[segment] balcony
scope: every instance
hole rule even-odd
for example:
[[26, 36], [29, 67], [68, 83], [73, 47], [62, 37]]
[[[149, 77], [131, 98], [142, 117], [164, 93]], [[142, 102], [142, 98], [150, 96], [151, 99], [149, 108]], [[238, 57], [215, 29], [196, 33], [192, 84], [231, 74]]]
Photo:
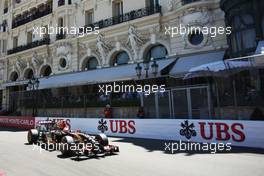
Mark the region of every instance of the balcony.
[[8, 8], [4, 8], [4, 13], [5, 15], [8, 11]]
[[182, 5], [190, 4], [191, 3], [200, 1], [202, 0], [182, 0]]
[[[157, 5], [153, 7], [148, 7], [132, 11], [119, 16], [114, 17], [102, 20], [89, 25], [84, 26], [86, 27], [90, 27], [94, 29], [96, 27], [98, 27], [100, 29], [104, 28], [118, 24], [126, 22], [140, 18], [152, 15], [157, 13], [161, 13], [161, 6], [159, 5]], [[81, 30], [80, 32], [82, 32]]]
[[65, 0], [59, 0], [58, 3], [58, 7], [65, 5]]
[[20, 52], [26, 50], [37, 47], [43, 45], [48, 45], [50, 43], [50, 39], [48, 38], [44, 38], [44, 39], [36, 41], [33, 42], [25, 45], [19, 46], [10, 50], [7, 51], [8, 56], [9, 55]]
[[41, 10], [38, 10], [31, 14], [23, 16], [18, 17], [13, 20], [12, 25], [12, 29], [16, 28], [16, 27], [20, 26], [37, 19], [47, 15], [51, 13], [52, 13], [52, 8], [50, 7], [48, 7], [44, 9], [40, 11]]

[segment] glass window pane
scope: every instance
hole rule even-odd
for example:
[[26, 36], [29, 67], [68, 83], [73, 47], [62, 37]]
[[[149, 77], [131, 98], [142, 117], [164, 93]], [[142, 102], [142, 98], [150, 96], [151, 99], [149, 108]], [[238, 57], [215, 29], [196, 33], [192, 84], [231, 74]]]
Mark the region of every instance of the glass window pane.
[[190, 89], [191, 99], [192, 114], [192, 118], [196, 119], [205, 118], [209, 118], [209, 114], [208, 107], [209, 107], [208, 102], [208, 98], [207, 89], [205, 88], [193, 88], [195, 89]]
[[117, 53], [116, 60], [116, 64], [119, 65], [127, 64], [129, 60], [129, 57], [127, 53], [126, 52], [122, 52], [118, 54]]
[[254, 24], [254, 21], [252, 15], [248, 14], [243, 14], [245, 15], [241, 15], [243, 16], [241, 17], [243, 21], [243, 24], [246, 25]]
[[240, 29], [241, 24], [240, 19], [240, 17], [239, 16], [235, 16], [234, 19], [234, 24], [235, 30], [238, 29]]
[[241, 35], [241, 32], [237, 32], [235, 35], [235, 37], [236, 47], [237, 51], [241, 51], [242, 49]]
[[96, 69], [98, 65], [98, 63], [97, 59], [93, 57], [94, 58], [90, 58], [88, 61], [88, 67], [89, 71], [91, 69]]
[[148, 118], [156, 118], [156, 112], [155, 99], [155, 95], [156, 94], [152, 93], [149, 95], [144, 95], [144, 99], [143, 97], [144, 103], [145, 117]]
[[170, 111], [171, 113], [170, 106], [170, 92], [162, 92], [164, 93], [160, 93], [158, 94], [159, 110], [159, 118], [165, 118], [167, 119], [171, 117]]
[[158, 45], [153, 47], [149, 50], [149, 51], [146, 56], [146, 60], [150, 60], [151, 58], [158, 59], [165, 58], [167, 55], [167, 50], [164, 46], [160, 45]]
[[188, 118], [189, 117], [188, 108], [187, 93], [188, 92], [184, 89], [180, 90], [173, 90], [173, 102], [174, 108], [173, 106], [174, 110], [174, 118], [180, 119], [184, 118]]
[[244, 49], [256, 47], [256, 34], [255, 29], [248, 29], [250, 30], [246, 30], [242, 32], [243, 45]]
[[162, 46], [158, 46], [151, 49], [151, 58], [158, 59], [158, 58], [162, 58], [166, 57], [167, 53], [166, 48]]
[[190, 34], [189, 37], [189, 42], [193, 45], [198, 45], [202, 43], [204, 39], [204, 37], [202, 33], [201, 32], [194, 34]]

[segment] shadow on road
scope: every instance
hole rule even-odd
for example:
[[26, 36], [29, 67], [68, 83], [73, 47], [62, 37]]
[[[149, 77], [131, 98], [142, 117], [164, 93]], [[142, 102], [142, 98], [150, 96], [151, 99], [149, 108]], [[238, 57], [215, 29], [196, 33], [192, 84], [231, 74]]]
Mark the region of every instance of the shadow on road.
[[[168, 144], [174, 144], [174, 146], [179, 146], [180, 144], [180, 142], [176, 141], [166, 141], [162, 140], [146, 139], [126, 138], [123, 138], [119, 139], [114, 139], [113, 142], [126, 143], [130, 143], [140, 147], [142, 147], [149, 151], [147, 152], [159, 151], [163, 152], [165, 154], [178, 154], [182, 153], [186, 155], [187, 156], [189, 156], [197, 154], [212, 154], [212, 152], [210, 151], [214, 151], [216, 150], [206, 150], [208, 151], [200, 150], [186, 150], [180, 151], [178, 150], [173, 152], [167, 148]], [[221, 151], [217, 150], [216, 153], [217, 154], [223, 154], [242, 153], [262, 154], [264, 154], [264, 149], [250, 148], [244, 147], [240, 147], [232, 146], [232, 149], [229, 151], [225, 151], [227, 150]], [[201, 144], [199, 143], [194, 143], [197, 144]], [[210, 146], [210, 144], [206, 145], [209, 146]]]
[[106, 157], [109, 157], [114, 156], [119, 154], [104, 155], [100, 155], [86, 156], [79, 156], [81, 157], [73, 156], [66, 156], [61, 154], [56, 156], [61, 159], [70, 159], [74, 161], [79, 161], [77, 162], [84, 161], [94, 159], [99, 160]]
[[31, 144], [27, 142], [28, 143], [24, 143], [24, 145], [33, 145]]

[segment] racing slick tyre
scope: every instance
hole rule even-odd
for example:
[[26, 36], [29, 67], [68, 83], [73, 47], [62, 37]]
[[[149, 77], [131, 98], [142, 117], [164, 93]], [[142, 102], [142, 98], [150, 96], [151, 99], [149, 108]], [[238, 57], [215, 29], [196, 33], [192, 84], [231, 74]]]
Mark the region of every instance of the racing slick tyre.
[[39, 135], [39, 133], [37, 129], [32, 129], [28, 131], [27, 139], [29, 144], [32, 144], [37, 142]]
[[99, 143], [100, 144], [103, 146], [108, 146], [109, 144], [108, 137], [104, 134], [100, 133], [102, 134], [98, 134], [96, 137], [96, 139]]
[[73, 153], [73, 151], [71, 151], [71, 145], [74, 144], [74, 139], [70, 136], [64, 136], [61, 140], [61, 145], [60, 150], [62, 154], [62, 155], [67, 156], [71, 156]]

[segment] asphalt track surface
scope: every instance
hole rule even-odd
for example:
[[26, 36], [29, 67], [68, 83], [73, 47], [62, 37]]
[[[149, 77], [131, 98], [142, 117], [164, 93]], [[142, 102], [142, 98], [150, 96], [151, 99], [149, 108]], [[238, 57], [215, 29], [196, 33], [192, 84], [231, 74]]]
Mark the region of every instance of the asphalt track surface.
[[81, 158], [79, 161], [74, 158], [65, 158], [61, 156], [59, 151], [34, 151], [32, 146], [26, 144], [26, 132], [0, 129], [0, 175], [11, 176], [84, 176], [157, 176], [218, 176], [264, 176], [264, 150], [235, 149], [227, 153], [212, 154], [206, 153], [183, 153], [169, 154], [164, 152], [164, 141], [135, 139], [115, 138], [110, 139], [112, 143], [120, 147], [120, 152], [118, 155], [94, 158]]

